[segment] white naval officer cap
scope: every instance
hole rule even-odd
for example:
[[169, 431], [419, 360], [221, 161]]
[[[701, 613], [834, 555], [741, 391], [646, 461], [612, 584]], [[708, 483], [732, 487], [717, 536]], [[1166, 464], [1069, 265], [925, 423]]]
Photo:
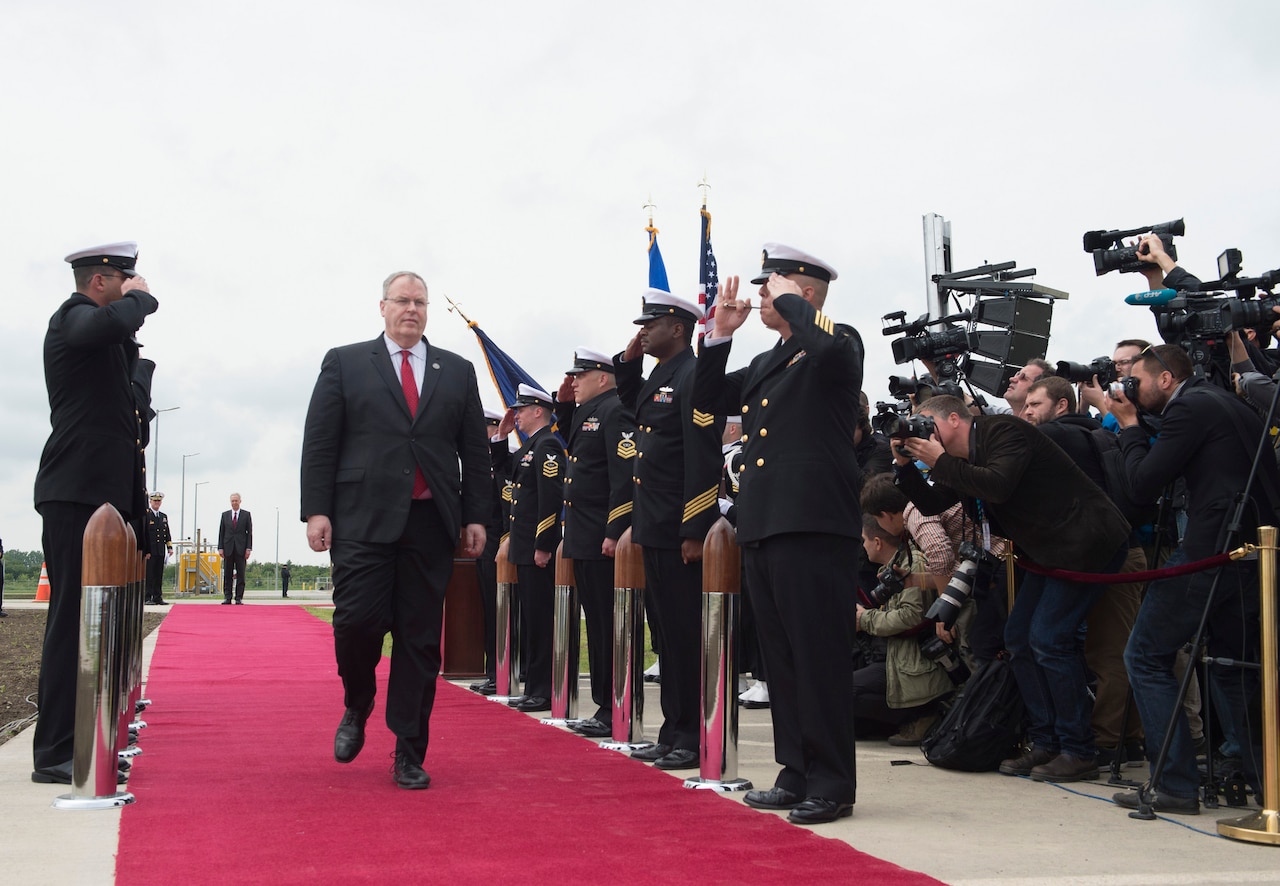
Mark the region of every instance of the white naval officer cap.
[[500, 423], [503, 418], [503, 413], [498, 412], [487, 408], [483, 410], [486, 421], [492, 423]]
[[536, 387], [521, 383], [518, 388], [517, 397], [513, 406], [517, 407], [533, 405], [541, 405], [551, 409], [555, 404], [550, 394]]
[[651, 320], [666, 316], [672, 316], [694, 322], [701, 320], [704, 314], [703, 309], [697, 304], [678, 297], [666, 291], [650, 288], [645, 291], [642, 300], [642, 314], [633, 322], [637, 325], [643, 325]]
[[787, 245], [776, 243], [766, 243], [763, 248], [761, 272], [750, 282], [754, 284], [764, 283], [771, 273], [790, 274], [798, 274], [829, 282], [837, 279], [838, 275], [834, 268], [817, 258]]
[[611, 373], [615, 371], [612, 358], [599, 352], [580, 347], [574, 351], [574, 365], [564, 373], [568, 375], [574, 375], [595, 370], [599, 370]]
[[64, 260], [72, 265], [73, 269], [92, 266], [108, 266], [120, 271], [127, 277], [137, 276], [135, 269], [138, 253], [138, 244], [132, 240], [96, 246], [83, 249], [66, 256]]

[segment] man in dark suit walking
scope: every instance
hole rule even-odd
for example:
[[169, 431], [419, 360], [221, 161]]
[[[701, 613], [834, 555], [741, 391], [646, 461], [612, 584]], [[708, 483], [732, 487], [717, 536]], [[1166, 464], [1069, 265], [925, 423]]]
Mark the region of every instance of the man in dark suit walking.
[[159, 510], [164, 497], [162, 492], [153, 491], [150, 496], [150, 506], [145, 512], [143, 522], [143, 537], [145, 545], [146, 568], [145, 603], [151, 605], [165, 605], [162, 595], [163, 574], [167, 555], [172, 554], [173, 549], [167, 515]]
[[234, 587], [234, 604], [242, 604], [245, 585], [245, 569], [253, 546], [251, 513], [241, 508], [241, 495], [233, 492], [230, 497], [231, 509], [223, 512], [219, 528], [218, 553], [223, 558], [224, 568], [223, 575], [224, 605], [231, 605]]
[[33, 782], [71, 784], [80, 614], [83, 535], [91, 515], [107, 501], [140, 531], [146, 496], [141, 447], [147, 445], [146, 426], [140, 419], [148, 407], [137, 383], [141, 369], [155, 366], [139, 359], [139, 345], [133, 336], [159, 304], [135, 270], [137, 243], [127, 242], [91, 248], [69, 255], [77, 290], [52, 315], [44, 343], [44, 364], [52, 430], [43, 452], [35, 484], [35, 505], [43, 519], [43, 545], [51, 587], [38, 690], [39, 716], [33, 737]]
[[736, 505], [737, 537], [743, 548], [743, 583], [749, 594], [768, 680], [776, 760], [782, 767], [772, 789], [747, 792], [744, 802], [761, 809], [790, 809], [790, 820], [810, 825], [851, 815], [856, 789], [851, 681], [853, 600], [862, 525], [858, 501], [860, 473], [854, 447], [864, 351], [857, 331], [822, 314], [829, 284], [838, 274], [826, 264], [791, 247], [766, 243], [760, 274], [751, 282], [760, 285], [760, 321], [781, 336], [775, 347], [754, 357], [747, 368], [725, 373], [732, 337], [752, 308], [750, 299], [737, 300], [738, 278], [724, 280], [713, 333], [704, 340], [694, 388], [694, 409], [742, 414], [742, 461]]
[[443, 604], [461, 534], [464, 557], [476, 557], [483, 549], [491, 493], [489, 455], [474, 366], [461, 357], [432, 345], [425, 339], [428, 297], [426, 283], [414, 272], [395, 272], [384, 281], [381, 309], [386, 331], [374, 340], [329, 350], [323, 361], [306, 418], [301, 467], [301, 510], [312, 550], [332, 552], [335, 654], [344, 689], [345, 712], [334, 737], [335, 760], [350, 763], [364, 746], [366, 722], [373, 709], [383, 636], [390, 630], [394, 642], [386, 704], [386, 723], [396, 738], [392, 778], [403, 789], [426, 789], [431, 780], [422, 767], [428, 743], [430, 718], [441, 659]]

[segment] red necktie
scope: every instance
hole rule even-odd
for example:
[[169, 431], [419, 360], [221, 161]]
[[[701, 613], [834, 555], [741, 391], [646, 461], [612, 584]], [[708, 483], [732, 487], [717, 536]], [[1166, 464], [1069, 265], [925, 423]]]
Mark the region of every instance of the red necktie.
[[233, 531], [236, 527], [238, 513], [233, 511], [233, 516], [232, 525]]
[[[410, 360], [410, 350], [401, 350], [402, 361], [401, 368], [401, 376], [402, 388], [412, 418], [416, 416], [419, 400], [419, 395]], [[416, 471], [412, 498], [416, 500], [430, 498], [429, 487], [419, 466]]]

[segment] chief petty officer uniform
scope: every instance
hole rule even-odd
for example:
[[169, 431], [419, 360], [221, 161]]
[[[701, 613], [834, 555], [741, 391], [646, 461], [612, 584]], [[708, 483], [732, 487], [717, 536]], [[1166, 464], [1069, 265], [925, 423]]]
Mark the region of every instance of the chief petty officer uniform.
[[[561, 540], [561, 519], [565, 457], [564, 448], [548, 423], [531, 435], [522, 447], [511, 456], [511, 495], [508, 560], [516, 566], [526, 654], [526, 679], [524, 697], [512, 705], [523, 711], [549, 710], [552, 684], [552, 655], [554, 620], [554, 559]], [[549, 394], [527, 385], [521, 385], [515, 406], [540, 405], [551, 413], [554, 402]], [[535, 551], [550, 552], [552, 561], [543, 568], [535, 564]], [[505, 440], [496, 446], [506, 447]]]
[[[765, 808], [793, 808], [792, 820], [812, 823], [850, 814], [855, 792], [854, 737], [849, 677], [852, 648], [853, 595], [859, 562], [861, 523], [858, 498], [860, 472], [852, 443], [858, 415], [864, 351], [859, 334], [851, 327], [836, 324], [800, 295], [786, 293], [773, 298], [773, 308], [790, 325], [791, 337], [752, 359], [747, 368], [725, 373], [731, 339], [704, 339], [693, 396], [695, 408], [710, 411], [741, 410], [744, 431], [743, 466], [736, 505], [738, 542], [743, 546], [743, 580], [751, 600], [769, 682], [776, 760], [783, 767], [772, 791], [751, 792], [750, 804]], [[767, 244], [761, 273], [752, 283], [764, 283], [773, 271], [834, 281], [837, 272], [808, 255], [778, 244]]]
[[164, 496], [160, 493], [153, 493], [151, 497], [152, 506], [145, 511], [143, 519], [143, 536], [145, 540], [145, 552], [150, 555], [146, 561], [146, 594], [144, 602], [151, 605], [163, 605], [162, 592], [163, 573], [167, 554], [172, 553], [172, 541], [167, 515], [158, 509]]
[[[687, 347], [656, 365], [646, 381], [642, 375], [642, 360], [623, 361], [621, 353], [614, 358], [619, 395], [623, 404], [634, 410], [638, 431], [634, 475], [632, 541], [642, 546], [646, 580], [646, 606], [655, 605], [662, 627], [660, 696], [664, 719], [655, 748], [633, 752], [636, 759], [653, 760], [662, 768], [687, 768], [678, 757], [693, 753], [692, 765], [696, 767], [700, 741], [700, 683], [702, 562], [683, 563], [681, 549], [684, 538], [702, 541], [719, 516], [718, 493], [721, 459], [720, 438], [724, 420], [694, 409], [691, 396], [696, 359], [692, 347]], [[637, 325], [669, 314], [693, 324], [701, 314], [698, 306], [663, 291], [648, 289]], [[655, 754], [662, 750], [679, 751], [666, 766]]]
[[[579, 405], [558, 402], [557, 409], [561, 427], [567, 429], [568, 473], [565, 484], [564, 555], [573, 561], [576, 586], [585, 616], [592, 701], [597, 705], [595, 714], [572, 728], [594, 738], [611, 735], [612, 711], [612, 630], [614, 561], [601, 551], [606, 537], [616, 542], [631, 523], [636, 426], [629, 410], [622, 404], [615, 389], [609, 389]], [[611, 357], [581, 348], [575, 352], [574, 366], [565, 374], [575, 375], [596, 370], [615, 373]]]

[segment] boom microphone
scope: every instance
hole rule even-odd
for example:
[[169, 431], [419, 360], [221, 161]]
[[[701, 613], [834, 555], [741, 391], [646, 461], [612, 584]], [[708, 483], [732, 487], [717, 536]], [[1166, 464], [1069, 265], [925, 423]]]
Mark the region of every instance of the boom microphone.
[[1159, 306], [1167, 304], [1178, 296], [1178, 291], [1166, 288], [1130, 294], [1125, 297], [1125, 304], [1141, 306]]

